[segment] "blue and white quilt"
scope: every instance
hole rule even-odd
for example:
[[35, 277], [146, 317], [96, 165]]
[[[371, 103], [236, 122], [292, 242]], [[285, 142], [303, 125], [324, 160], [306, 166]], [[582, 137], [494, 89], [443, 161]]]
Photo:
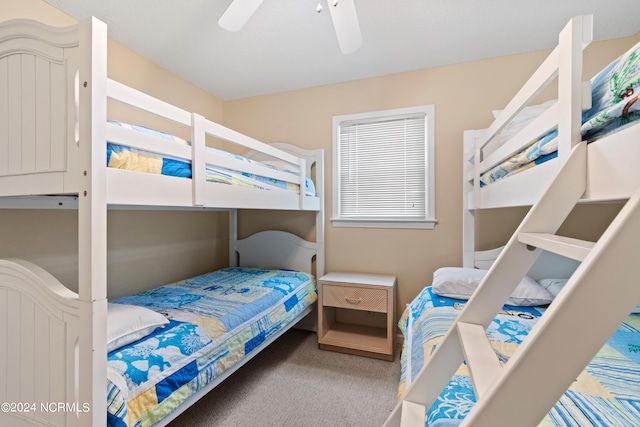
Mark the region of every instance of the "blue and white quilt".
[[[543, 420], [539, 426], [568, 426], [575, 427], [598, 426], [640, 426], [640, 315], [632, 314], [624, 322]], [[443, 297], [433, 294], [430, 287], [426, 287], [405, 310], [399, 322], [399, 326], [405, 337], [401, 358], [401, 380], [399, 390], [400, 399], [453, 323], [466, 301]], [[524, 339], [543, 312], [544, 308], [504, 306], [486, 331], [499, 360], [506, 362]], [[427, 413], [427, 426], [448, 426], [459, 425], [475, 404], [475, 395], [466, 365], [462, 364]], [[512, 425], [517, 426], [519, 422], [515, 419]]]
[[236, 268], [228, 268], [112, 301], [116, 303], [140, 305], [161, 313], [169, 318], [169, 324], [156, 330], [145, 338], [108, 353], [108, 411], [107, 418], [109, 426], [150, 426], [167, 416], [189, 397], [226, 371], [317, 300], [315, 281], [311, 275], [295, 271]]
[[[191, 162], [165, 156], [109, 142], [107, 142], [107, 167], [186, 178], [192, 178]], [[299, 192], [300, 185], [294, 183], [207, 164], [206, 169], [206, 177], [207, 181], [259, 189], [264, 190], [281, 190]], [[179, 137], [138, 125], [109, 120], [109, 123], [139, 132], [153, 135], [163, 139], [185, 145], [189, 145], [189, 142]], [[268, 168], [290, 173], [295, 177], [299, 176], [299, 172], [286, 169], [278, 168], [272, 165], [260, 162], [232, 153], [206, 146], [207, 151], [219, 155]], [[305, 194], [309, 196], [315, 196], [315, 189], [313, 181], [306, 176], [305, 187]]]

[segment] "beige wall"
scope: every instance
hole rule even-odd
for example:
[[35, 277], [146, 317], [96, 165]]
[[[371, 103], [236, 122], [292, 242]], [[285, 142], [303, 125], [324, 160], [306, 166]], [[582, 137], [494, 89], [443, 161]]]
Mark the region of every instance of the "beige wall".
[[[434, 270], [440, 267], [461, 265], [462, 253], [462, 186], [461, 167], [463, 130], [486, 128], [492, 120], [491, 110], [502, 108], [541, 62], [548, 52], [535, 52], [526, 54], [423, 70], [375, 78], [224, 102], [225, 125], [265, 141], [284, 141], [310, 148], [325, 148], [327, 161], [326, 241], [327, 271], [340, 270], [392, 274], [398, 277], [397, 313], [431, 280]], [[436, 208], [437, 227], [433, 230], [342, 228], [332, 227], [330, 220], [332, 210], [331, 119], [336, 115], [414, 106], [425, 104], [435, 104]], [[478, 247], [483, 249], [503, 245], [527, 210], [523, 209], [484, 211], [478, 215]], [[599, 69], [631, 46], [629, 39], [598, 43], [589, 47], [585, 75], [590, 77]], [[594, 235], [602, 226], [584, 226], [583, 219], [588, 217], [579, 207], [565, 231]], [[246, 233], [270, 222], [274, 214], [267, 212], [246, 212], [246, 223], [254, 225], [241, 227], [241, 232]], [[618, 209], [602, 205], [595, 208], [597, 217], [608, 218]], [[301, 229], [299, 221], [292, 227]]]
[[[109, 234], [108, 241], [108, 262], [109, 298], [115, 297], [188, 277], [228, 265], [228, 238], [227, 215], [219, 212], [202, 212], [110, 211], [108, 217]], [[0, 210], [0, 258], [9, 257], [23, 258], [39, 264], [72, 289], [77, 290], [77, 213], [73, 211], [16, 211]], [[109, 77], [178, 106], [217, 121], [222, 121], [222, 101], [178, 77], [116, 42], [108, 40], [108, 73]], [[1, 0], [0, 21], [19, 18], [36, 19], [53, 26], [65, 26], [77, 23], [75, 19], [57, 10], [41, 0]], [[109, 104], [109, 117], [117, 119], [123, 117], [125, 109]], [[146, 117], [127, 115], [129, 121], [149, 122]], [[184, 130], [170, 128], [165, 130], [179, 133]]]
[[[327, 161], [326, 246], [328, 271], [341, 270], [395, 274], [399, 278], [397, 313], [430, 281], [434, 269], [443, 266], [461, 265], [461, 144], [463, 130], [484, 128], [491, 122], [491, 109], [501, 109], [543, 59], [547, 52], [539, 52], [430, 69], [233, 101], [222, 102], [111, 40], [109, 46], [109, 76], [186, 109], [193, 110], [251, 136], [268, 142], [283, 141], [309, 148], [325, 148]], [[337, 115], [412, 106], [434, 103], [436, 110], [436, 214], [439, 223], [434, 230], [399, 230], [336, 228], [331, 225], [331, 117]], [[111, 296], [174, 280], [223, 265], [227, 259], [226, 217], [223, 213], [139, 212], [111, 212], [109, 218], [109, 276]], [[23, 211], [0, 211], [0, 257], [20, 257], [37, 261], [67, 284], [74, 284], [77, 240], [75, 212]], [[314, 214], [245, 211], [240, 213], [241, 235], [269, 227], [291, 230], [307, 238], [314, 238]], [[485, 211], [478, 214], [478, 249], [502, 245], [527, 209]], [[75, 20], [39, 0], [4, 0], [0, 13], [0, 20], [15, 18], [33, 18], [55, 25], [71, 25]], [[578, 207], [563, 230], [568, 233], [587, 237], [601, 232], [602, 226], [592, 224], [591, 219], [607, 219], [616, 212], [617, 206]], [[631, 41], [623, 39], [591, 45], [588, 49], [585, 76], [589, 77], [631, 45]], [[126, 114], [123, 110], [110, 105], [110, 114], [118, 118]]]

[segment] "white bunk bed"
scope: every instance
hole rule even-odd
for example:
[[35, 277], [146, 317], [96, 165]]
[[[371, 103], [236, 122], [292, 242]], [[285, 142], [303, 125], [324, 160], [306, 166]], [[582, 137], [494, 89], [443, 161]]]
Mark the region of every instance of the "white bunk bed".
[[[68, 28], [53, 28], [34, 21], [18, 20], [0, 23], [0, 99], [0, 147], [0, 208], [41, 209], [65, 208], [78, 210], [78, 294], [68, 289], [50, 274], [29, 262], [14, 259], [0, 260], [0, 401], [12, 404], [0, 412], [0, 425], [102, 426], [107, 423], [107, 209], [227, 210], [230, 214], [230, 265], [293, 269], [318, 275], [324, 272], [324, 156], [322, 150], [303, 150], [287, 144], [265, 144], [107, 78], [107, 25], [94, 18]], [[238, 240], [236, 208], [312, 211], [316, 218], [316, 242], [307, 242], [287, 232], [267, 231]], [[168, 141], [166, 134], [144, 133], [107, 121], [108, 99], [148, 113], [161, 122], [183, 126], [191, 136], [189, 143]], [[108, 142], [152, 158], [157, 172], [158, 156], [188, 164], [189, 178], [107, 167]], [[285, 324], [279, 325], [242, 360], [221, 370], [205, 385], [157, 424], [165, 425], [312, 310], [309, 304]], [[257, 177], [257, 187], [236, 186], [211, 180], [211, 167]], [[247, 157], [229, 156], [205, 146], [207, 135], [250, 150]], [[266, 163], [271, 161], [285, 165], [280, 170]]]
[[[581, 136], [583, 110], [588, 118], [591, 106], [591, 85], [582, 83], [582, 51], [591, 40], [592, 16], [574, 17], [560, 34], [558, 45], [487, 130], [464, 132], [463, 267], [489, 269], [479, 280], [473, 270], [451, 272], [438, 270], [434, 276], [440, 292], [459, 292], [460, 287], [474, 289], [461, 301], [438, 298], [438, 293], [425, 289], [408, 308], [401, 323], [411, 337], [422, 313], [435, 312], [434, 323], [418, 332], [411, 345], [421, 347], [417, 353], [403, 354], [403, 381], [398, 404], [384, 425], [389, 426], [450, 425], [489, 426], [504, 425], [581, 425], [589, 411], [602, 417], [589, 420], [594, 425], [637, 425], [640, 421], [637, 390], [640, 370], [636, 347], [619, 352], [604, 345], [620, 326], [625, 332], [640, 331], [639, 315], [629, 315], [640, 301], [640, 289], [636, 285], [640, 277], [633, 263], [640, 238], [640, 169], [634, 164], [640, 157], [640, 120], [591, 141]], [[628, 376], [612, 394], [585, 393], [586, 401], [593, 398], [592, 407], [574, 418], [553, 418], [550, 411], [566, 391], [580, 383], [581, 372], [602, 348], [604, 356], [631, 363]], [[522, 344], [505, 352], [495, 324], [506, 324], [504, 303], [527, 277], [540, 278], [565, 278], [562, 288], [521, 332]], [[533, 206], [504, 248], [476, 253], [474, 245], [474, 210], [528, 205]], [[587, 242], [555, 234], [577, 202], [625, 201], [623, 208], [597, 242]], [[484, 174], [554, 129], [558, 131], [558, 157], [483, 186]], [[558, 84], [558, 100], [503, 144], [492, 144], [492, 139], [555, 79]], [[601, 397], [611, 398], [615, 407], [621, 390], [632, 390], [627, 402], [633, 409], [598, 413]], [[638, 77], [626, 79], [624, 107], [638, 118], [637, 88]], [[467, 391], [461, 390], [452, 382], [460, 375], [469, 375]], [[433, 422], [435, 402], [443, 403], [444, 418]], [[509, 317], [529, 309], [506, 307]], [[437, 313], [436, 305], [448, 305], [449, 314]], [[638, 74], [637, 55], [634, 67], [626, 65], [625, 72], [634, 68]], [[421, 365], [419, 370], [410, 367], [412, 361]], [[590, 378], [592, 387], [600, 380]]]
[[[608, 75], [604, 69], [602, 75], [593, 79], [596, 106], [592, 103], [592, 82], [582, 82], [582, 51], [590, 44], [592, 30], [591, 15], [573, 19], [574, 24], [561, 33], [558, 45], [500, 113], [488, 129], [476, 131], [467, 131], [464, 135], [464, 203], [467, 210], [533, 205], [538, 200], [576, 144], [583, 140], [588, 141], [587, 188], [581, 199], [585, 201], [607, 201], [628, 199], [634, 192], [640, 179], [640, 172], [634, 162], [640, 155], [640, 148], [635, 142], [640, 136], [640, 126], [627, 125], [623, 126], [612, 118], [609, 127], [620, 126], [616, 132], [605, 133], [593, 131], [581, 133], [583, 110], [590, 116], [611, 106], [610, 93], [601, 93], [609, 87]], [[522, 171], [487, 185], [481, 185], [480, 176], [522, 151], [529, 145], [555, 129], [557, 132], [557, 157], [531, 168], [523, 167]], [[635, 93], [617, 105], [630, 105], [629, 114], [637, 116], [640, 107], [636, 104], [638, 69], [638, 64], [620, 85], [628, 82]], [[535, 106], [529, 105], [550, 83], [557, 83], [557, 100]], [[541, 113], [535, 119], [514, 124], [518, 119], [518, 114], [528, 108]], [[513, 124], [508, 141], [497, 142], [502, 130]]]

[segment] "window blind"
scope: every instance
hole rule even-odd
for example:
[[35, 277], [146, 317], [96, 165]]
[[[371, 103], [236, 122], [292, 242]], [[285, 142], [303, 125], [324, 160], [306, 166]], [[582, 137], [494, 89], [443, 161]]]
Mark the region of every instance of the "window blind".
[[426, 183], [428, 159], [426, 145], [427, 126], [426, 113], [420, 113], [398, 116], [347, 121], [341, 123], [339, 129], [339, 203], [338, 215], [342, 219], [423, 220], [428, 219], [430, 210], [428, 204], [429, 197]]

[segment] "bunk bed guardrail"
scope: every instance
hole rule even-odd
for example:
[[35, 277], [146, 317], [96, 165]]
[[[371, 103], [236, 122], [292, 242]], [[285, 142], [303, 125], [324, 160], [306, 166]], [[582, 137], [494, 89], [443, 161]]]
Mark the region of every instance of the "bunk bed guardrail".
[[[567, 26], [560, 32], [558, 44], [497, 117], [487, 130], [481, 131], [468, 131], [465, 135], [465, 144], [464, 148], [466, 181], [469, 185], [464, 189], [469, 199], [467, 203], [470, 209], [484, 207], [489, 203], [482, 199], [481, 174], [521, 151], [529, 144], [554, 129], [558, 129], [558, 158], [566, 158], [574, 145], [580, 141], [581, 112], [591, 106], [591, 87], [589, 82], [582, 83], [582, 52], [592, 41], [593, 16], [589, 15], [574, 17]], [[558, 100], [543, 113], [505, 143], [488, 155], [482, 151], [514, 117], [553, 82], [557, 82]], [[535, 188], [523, 181], [519, 190], [508, 191], [501, 200], [509, 200], [512, 205], [532, 204], [539, 197], [545, 186], [536, 184]], [[543, 176], [552, 176], [557, 172], [560, 162], [546, 162]], [[511, 177], [518, 181], [517, 174]]]

